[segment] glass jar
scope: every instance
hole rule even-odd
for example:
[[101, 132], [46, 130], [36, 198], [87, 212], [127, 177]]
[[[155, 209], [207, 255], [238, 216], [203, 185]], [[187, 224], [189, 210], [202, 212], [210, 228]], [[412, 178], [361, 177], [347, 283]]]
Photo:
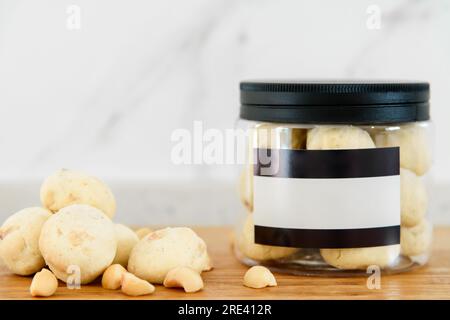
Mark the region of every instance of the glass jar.
[[245, 160], [239, 167], [239, 194], [242, 205], [242, 213], [235, 231], [234, 246], [237, 259], [248, 265], [264, 265], [278, 271], [300, 274], [351, 274], [366, 273], [369, 268], [378, 268], [385, 273], [401, 272], [426, 263], [432, 238], [432, 227], [428, 217], [429, 205], [429, 173], [432, 161], [432, 126], [429, 120], [429, 84], [420, 82], [350, 81], [323, 82], [319, 81], [246, 81], [240, 83], [241, 103], [239, 128], [246, 129]]

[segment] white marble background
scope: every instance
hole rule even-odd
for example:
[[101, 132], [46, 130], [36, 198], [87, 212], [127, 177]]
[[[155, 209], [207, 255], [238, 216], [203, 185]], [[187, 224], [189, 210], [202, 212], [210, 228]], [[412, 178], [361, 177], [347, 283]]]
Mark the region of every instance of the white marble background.
[[[133, 224], [148, 223], [219, 224], [232, 222], [236, 207], [232, 181], [232, 169], [228, 166], [176, 166], [170, 162], [171, 134], [175, 128], [192, 128], [193, 120], [202, 120], [207, 128], [232, 129], [238, 116], [238, 83], [240, 79], [261, 77], [304, 78], [399, 78], [429, 80], [432, 87], [432, 115], [436, 128], [436, 163], [433, 174], [436, 184], [435, 221], [450, 223], [450, 146], [450, 0], [427, 1], [297, 0], [170, 0], [166, 1], [110, 0], [0, 0], [0, 220], [20, 207], [37, 203], [38, 183], [44, 176], [60, 167], [75, 168], [94, 173], [111, 183], [119, 201], [119, 220]], [[377, 5], [381, 10], [381, 30], [367, 29], [367, 7]], [[71, 13], [66, 11], [71, 4], [81, 8], [81, 28], [73, 30], [66, 26]]]

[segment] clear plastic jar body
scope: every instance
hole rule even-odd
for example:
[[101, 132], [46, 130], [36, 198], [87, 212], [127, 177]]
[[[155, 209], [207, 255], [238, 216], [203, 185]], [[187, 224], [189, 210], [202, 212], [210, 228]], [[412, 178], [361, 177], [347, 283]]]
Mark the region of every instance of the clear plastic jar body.
[[[239, 260], [248, 265], [264, 265], [279, 271], [297, 274], [331, 274], [344, 275], [366, 273], [368, 268], [379, 267], [383, 272], [390, 273], [405, 271], [427, 263], [432, 237], [432, 226], [429, 219], [429, 194], [433, 128], [430, 121], [424, 121], [383, 125], [284, 124], [244, 120], [239, 120], [238, 127], [247, 131], [245, 164], [239, 166], [239, 195], [242, 206], [240, 218], [235, 231], [234, 249]], [[277, 163], [275, 172], [260, 174], [264, 166], [261, 150], [272, 156], [271, 161]]]

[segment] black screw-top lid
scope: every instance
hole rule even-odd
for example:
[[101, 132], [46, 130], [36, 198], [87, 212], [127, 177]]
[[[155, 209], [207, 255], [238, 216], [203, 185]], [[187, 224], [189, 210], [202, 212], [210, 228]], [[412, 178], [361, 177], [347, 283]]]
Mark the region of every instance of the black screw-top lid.
[[429, 119], [429, 83], [408, 81], [348, 80], [314, 81], [290, 80], [286, 81], [278, 80], [251, 80], [240, 82], [240, 98], [241, 102], [240, 117], [248, 120], [289, 123], [368, 124], [380, 124], [422, 121]]

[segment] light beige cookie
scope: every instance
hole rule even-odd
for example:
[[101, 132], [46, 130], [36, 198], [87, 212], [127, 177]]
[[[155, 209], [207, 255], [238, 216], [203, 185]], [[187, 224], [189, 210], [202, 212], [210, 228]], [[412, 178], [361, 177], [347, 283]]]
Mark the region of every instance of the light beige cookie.
[[80, 270], [80, 283], [85, 284], [91, 282], [104, 272], [107, 267], [110, 266], [116, 254], [117, 244], [116, 236], [114, 225], [109, 218], [99, 210], [89, 205], [71, 205], [60, 210], [49, 218], [43, 226], [39, 242], [39, 247], [45, 261], [56, 277], [65, 282], [67, 282], [69, 276], [77, 276], [77, 270]]
[[62, 169], [46, 178], [41, 187], [40, 196], [43, 206], [54, 212], [73, 204], [84, 204], [92, 206], [101, 210], [110, 218], [114, 216], [116, 209], [116, 204], [114, 196], [108, 186], [96, 178], [81, 172], [66, 169]]
[[137, 243], [131, 252], [128, 264], [128, 271], [134, 274], [138, 277], [153, 283], [163, 283], [167, 273], [172, 269], [179, 267], [189, 267], [200, 273], [211, 269], [211, 263], [207, 251], [207, 247], [205, 243], [194, 231], [189, 228], [181, 227], [175, 228], [167, 228], [155, 231], [146, 236]]
[[307, 136], [307, 149], [316, 150], [339, 149], [358, 149], [373, 148], [376, 147], [368, 132], [358, 127], [347, 125], [335, 126], [321, 125], [309, 130]]
[[137, 234], [132, 230], [124, 225], [120, 224], [115, 224], [115, 230], [117, 242], [117, 248], [116, 255], [114, 259], [113, 264], [119, 264], [125, 267], [127, 266], [130, 253], [133, 248], [139, 240]]
[[426, 189], [420, 177], [416, 176], [415, 172], [405, 169], [400, 169], [401, 187], [401, 225], [407, 227], [412, 227], [418, 224], [422, 220], [426, 213], [428, 204], [428, 198]]
[[267, 260], [278, 259], [286, 257], [299, 250], [296, 248], [283, 247], [277, 246], [273, 246], [257, 244], [254, 241], [254, 224], [252, 215], [248, 215], [246, 218], [244, 223], [240, 232], [236, 237], [236, 243], [237, 247], [243, 255], [249, 258], [260, 261]]
[[420, 176], [426, 173], [431, 166], [432, 160], [431, 148], [427, 134], [427, 129], [424, 125], [419, 123], [420, 124], [414, 124], [402, 125], [398, 130], [375, 130], [372, 136], [377, 147], [391, 147], [400, 146], [400, 161], [401, 167], [411, 170]]
[[3, 224], [0, 229], [0, 258], [7, 267], [14, 273], [20, 275], [30, 275], [42, 269], [46, 265], [40, 252], [38, 243], [42, 227], [46, 220], [52, 216], [52, 212], [46, 209], [38, 207], [31, 207], [19, 211], [8, 218]]
[[429, 248], [431, 244], [432, 240], [432, 225], [424, 218], [419, 224], [411, 228], [401, 227], [401, 254], [408, 256], [417, 256], [422, 254], [426, 252]]
[[400, 245], [392, 245], [388, 246], [369, 247], [361, 248], [331, 249], [321, 249], [320, 252], [326, 263], [336, 268], [346, 270], [363, 270], [372, 265], [376, 265], [383, 268], [389, 265], [395, 261], [399, 255], [400, 251]]

